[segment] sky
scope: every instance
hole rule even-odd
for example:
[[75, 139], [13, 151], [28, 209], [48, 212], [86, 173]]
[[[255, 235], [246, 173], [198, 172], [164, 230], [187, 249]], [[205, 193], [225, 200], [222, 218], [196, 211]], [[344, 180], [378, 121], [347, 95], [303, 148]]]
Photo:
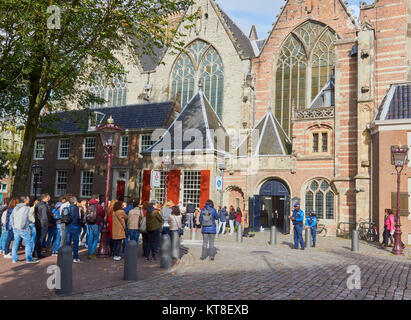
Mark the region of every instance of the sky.
[[[248, 37], [252, 25], [256, 26], [259, 38], [266, 38], [268, 34], [272, 29], [272, 25], [276, 19], [276, 15], [281, 12], [280, 7], [285, 4], [285, 0], [215, 0], [220, 6], [234, 21], [243, 31]], [[354, 14], [359, 12], [359, 0], [348, 0], [348, 7], [354, 11]], [[361, 0], [363, 2], [372, 3], [374, 0]]]

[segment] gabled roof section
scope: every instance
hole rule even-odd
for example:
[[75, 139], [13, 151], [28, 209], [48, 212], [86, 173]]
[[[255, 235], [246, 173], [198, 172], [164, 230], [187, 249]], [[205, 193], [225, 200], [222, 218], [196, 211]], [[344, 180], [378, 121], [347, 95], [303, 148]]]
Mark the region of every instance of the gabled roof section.
[[87, 109], [62, 112], [56, 113], [50, 116], [51, 122], [42, 123], [40, 127], [47, 128], [49, 132], [55, 132], [61, 134], [76, 134], [88, 132], [89, 121], [89, 117], [96, 113], [101, 114], [101, 118], [102, 124], [108, 117], [112, 116], [116, 124], [127, 130], [150, 129], [163, 128], [166, 124], [172, 112], [174, 103], [173, 101], [166, 101], [168, 102], [140, 104], [121, 106], [93, 109]]
[[[155, 152], [194, 152], [192, 151], [207, 153], [217, 152], [223, 154], [227, 154], [229, 150], [229, 146], [228, 135], [222, 123], [204, 95], [201, 87], [199, 92], [189, 101], [161, 138], [143, 153], [148, 154]], [[175, 145], [176, 141], [181, 145]], [[215, 138], [215, 132], [218, 139]]]
[[243, 60], [255, 57], [255, 53], [250, 40], [243, 32], [224, 11], [214, 1], [210, 1], [211, 5], [215, 7], [216, 11], [229, 34], [230, 37], [236, 49], [240, 56]]
[[378, 109], [376, 114], [373, 121], [386, 120], [390, 120], [411, 119], [411, 82], [407, 83], [397, 84], [392, 84]]
[[321, 108], [334, 106], [335, 104], [334, 96], [335, 84], [334, 76], [333, 75], [330, 79], [324, 86], [318, 94], [314, 99], [311, 104], [308, 108]]
[[252, 156], [283, 156], [291, 154], [291, 141], [273, 114], [270, 108], [265, 115], [252, 130], [249, 135], [246, 136], [237, 148], [237, 157], [247, 157], [247, 147], [250, 142], [252, 146]]

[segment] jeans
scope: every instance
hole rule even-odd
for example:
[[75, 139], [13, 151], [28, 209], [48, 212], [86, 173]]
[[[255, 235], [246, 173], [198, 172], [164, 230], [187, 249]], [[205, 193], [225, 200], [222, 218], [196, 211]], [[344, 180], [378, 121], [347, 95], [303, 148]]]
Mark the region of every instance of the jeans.
[[52, 253], [58, 253], [59, 247], [60, 249], [61, 242], [61, 238], [62, 234], [61, 229], [61, 224], [57, 224], [56, 227], [56, 233], [55, 238], [53, 242], [52, 249]]
[[125, 237], [123, 244], [122, 251], [123, 255], [125, 253], [125, 249], [128, 241], [128, 228], [125, 229], [126, 239]]
[[83, 242], [84, 237], [86, 236], [86, 242], [88, 245], [88, 233], [89, 235], [88, 229], [88, 225], [84, 225], [83, 227], [82, 225], [82, 230], [79, 241], [82, 242]]
[[49, 228], [47, 236], [47, 240], [44, 245], [45, 247], [49, 247], [51, 243], [52, 244], [56, 240], [57, 226], [53, 226], [55, 227]]
[[37, 257], [39, 258], [42, 256], [41, 252], [43, 247], [42, 245], [44, 242], [44, 240], [48, 232], [48, 228], [47, 226], [43, 227], [39, 226], [36, 226], [36, 230], [37, 238], [35, 246], [35, 249]]
[[216, 235], [214, 234], [203, 233], [203, 237], [202, 254], [202, 258], [204, 259], [210, 256], [210, 258], [214, 258], [215, 254], [214, 240]]
[[304, 248], [304, 243], [302, 234], [303, 228], [303, 226], [299, 224], [295, 224], [297, 225], [294, 225], [294, 248], [297, 249], [298, 249], [298, 242], [300, 242], [301, 248]]
[[29, 226], [31, 238], [30, 247], [30, 252], [33, 256], [34, 253], [34, 250], [37, 237], [36, 229], [34, 223], [30, 223]]
[[5, 227], [3, 226], [1, 226], [1, 231], [2, 231], [0, 239], [0, 250], [3, 251], [5, 250], [5, 245], [7, 237], [8, 232], [7, 232]]
[[234, 232], [234, 220], [229, 220], [230, 228], [230, 234], [231, 236]]
[[14, 235], [12, 230], [8, 230], [6, 231], [7, 233], [5, 242], [5, 246], [4, 249], [5, 253], [4, 254], [6, 255], [10, 253], [10, 246], [12, 239], [13, 241]]
[[91, 224], [93, 225], [87, 225], [88, 232], [87, 237], [87, 242], [89, 255], [94, 255], [96, 250], [99, 238], [99, 226], [95, 224]]
[[311, 227], [312, 242], [315, 244], [316, 242], [316, 238], [317, 228], [315, 227]]
[[218, 236], [221, 225], [222, 227], [222, 232], [220, 233], [225, 234], [226, 225], [226, 221], [223, 222], [219, 221], [218, 225], [217, 234]]
[[168, 234], [171, 238], [171, 233], [169, 227], [170, 226], [163, 226], [163, 232], [162, 230], [161, 234]]
[[155, 256], [158, 252], [159, 251], [160, 237], [160, 233], [161, 235], [160, 229], [155, 230], [151, 231], [148, 234], [149, 245], [148, 246], [148, 253], [147, 258], [151, 257], [150, 256], [150, 251], [153, 259]]
[[112, 238], [113, 246], [114, 256], [120, 256], [121, 245], [123, 240], [124, 239], [119, 239], [113, 240]]
[[148, 233], [142, 233], [143, 245], [143, 256], [148, 258], [149, 252], [149, 242]]
[[194, 220], [193, 222], [194, 214], [192, 213], [188, 213], [186, 216], [187, 221], [187, 225], [189, 229], [195, 228], [194, 227]]
[[133, 240], [137, 242], [138, 245], [139, 235], [140, 237], [140, 232], [141, 231], [137, 230], [130, 229], [129, 232], [129, 240], [131, 241]]
[[18, 229], [13, 229], [14, 237], [14, 241], [12, 249], [12, 260], [16, 262], [18, 261], [18, 253], [17, 255], [19, 245], [20, 245], [21, 240], [24, 240], [25, 244], [25, 249], [26, 261], [32, 261], [33, 259], [30, 251], [32, 246], [31, 244], [31, 240], [30, 229], [28, 228], [24, 230]]
[[79, 245], [79, 236], [81, 231], [81, 227], [75, 227], [71, 226], [67, 228], [66, 229], [66, 244], [67, 246], [71, 246], [71, 241], [73, 241], [73, 258], [75, 259], [79, 259], [78, 253]]

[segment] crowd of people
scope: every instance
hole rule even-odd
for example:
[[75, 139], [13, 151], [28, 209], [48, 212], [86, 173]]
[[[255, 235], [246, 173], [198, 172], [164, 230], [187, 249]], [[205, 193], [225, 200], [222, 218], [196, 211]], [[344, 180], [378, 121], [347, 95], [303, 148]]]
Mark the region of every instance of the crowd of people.
[[[26, 263], [37, 263], [49, 253], [53, 256], [57, 256], [60, 248], [65, 245], [71, 246], [73, 251], [73, 262], [80, 262], [79, 253], [79, 247], [84, 246], [88, 252], [88, 259], [96, 259], [97, 249], [105, 217], [104, 203], [100, 203], [98, 195], [94, 195], [88, 200], [80, 199], [70, 194], [60, 197], [57, 202], [52, 202], [49, 194], [42, 194], [39, 200], [35, 200], [32, 204], [29, 196], [23, 196], [19, 198], [5, 198], [0, 208], [1, 223], [0, 252], [6, 259], [10, 258], [14, 264], [18, 262], [18, 250], [24, 247]], [[198, 208], [189, 200], [185, 208], [181, 202], [177, 205], [169, 199], [163, 206], [156, 200], [140, 203], [139, 199], [131, 199], [126, 202], [114, 199], [108, 202], [107, 216], [109, 233], [108, 239], [109, 255], [118, 262], [124, 252], [128, 241], [142, 242], [143, 256], [147, 261], [155, 260], [159, 252], [161, 235], [166, 233], [171, 237], [181, 237], [184, 233], [184, 229], [201, 229], [204, 239], [202, 260], [209, 256], [213, 260], [215, 255], [214, 244], [215, 235], [226, 234], [228, 221], [231, 236], [242, 220], [242, 213], [239, 207], [236, 211], [232, 205], [228, 212], [226, 207], [215, 209], [212, 201], [208, 200], [203, 209]]]

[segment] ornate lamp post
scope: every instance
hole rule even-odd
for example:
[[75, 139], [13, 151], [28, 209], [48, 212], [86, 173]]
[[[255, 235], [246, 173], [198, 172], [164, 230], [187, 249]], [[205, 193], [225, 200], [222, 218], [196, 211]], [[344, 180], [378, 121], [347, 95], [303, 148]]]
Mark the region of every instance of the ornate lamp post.
[[168, 178], [172, 161], [169, 155], [168, 155], [166, 156], [165, 156], [162, 162], [162, 167], [164, 175], [165, 173], [164, 182], [164, 205], [167, 201], [168, 189]]
[[41, 168], [39, 164], [33, 164], [32, 167], [32, 171], [34, 178], [34, 201], [35, 201], [37, 197], [38, 181], [38, 175], [40, 174], [41, 170]]
[[122, 128], [115, 125], [111, 115], [106, 124], [99, 126], [98, 130], [100, 137], [107, 159], [107, 175], [106, 179], [105, 202], [104, 208], [105, 210], [105, 215], [102, 229], [101, 234], [100, 244], [98, 254], [99, 257], [105, 257], [109, 256], [108, 243], [108, 235], [109, 231], [108, 226], [108, 204], [110, 181], [111, 165], [111, 161], [113, 154], [113, 149], [118, 145], [121, 133], [123, 130]]
[[396, 229], [394, 235], [394, 247], [392, 251], [393, 255], [402, 255], [403, 251], [401, 238], [402, 232], [401, 233], [400, 214], [400, 178], [403, 168], [407, 163], [408, 150], [409, 150], [408, 146], [397, 146], [391, 146], [391, 161], [392, 165], [394, 165], [397, 172], [397, 216]]

